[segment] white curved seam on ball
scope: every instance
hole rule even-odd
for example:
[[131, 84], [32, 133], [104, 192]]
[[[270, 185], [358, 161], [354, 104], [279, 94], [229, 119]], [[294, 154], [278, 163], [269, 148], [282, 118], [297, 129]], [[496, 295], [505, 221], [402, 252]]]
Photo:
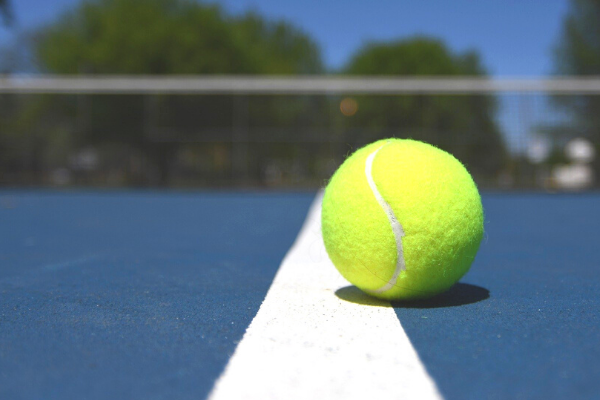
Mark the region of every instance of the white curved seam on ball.
[[397, 258], [396, 267], [393, 276], [385, 285], [378, 289], [371, 291], [375, 293], [382, 293], [392, 288], [396, 283], [401, 271], [406, 270], [405, 262], [403, 254], [402, 239], [405, 234], [403, 228], [397, 219], [391, 207], [380, 194], [374, 181], [372, 175], [372, 167], [375, 156], [379, 151], [389, 143], [389, 142], [378, 148], [366, 158], [365, 172], [367, 181], [377, 201], [385, 212], [390, 224], [395, 238], [397, 253]]

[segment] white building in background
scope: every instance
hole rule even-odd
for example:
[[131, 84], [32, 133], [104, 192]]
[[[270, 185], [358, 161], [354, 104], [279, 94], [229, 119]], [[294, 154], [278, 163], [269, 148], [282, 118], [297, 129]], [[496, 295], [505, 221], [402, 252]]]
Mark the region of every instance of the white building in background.
[[555, 166], [552, 171], [552, 182], [558, 189], [571, 190], [583, 190], [592, 187], [595, 181], [594, 172], [591, 165], [595, 158], [595, 150], [593, 144], [585, 138], [577, 138], [568, 142], [565, 148], [565, 154], [567, 158], [571, 163], [566, 165]]

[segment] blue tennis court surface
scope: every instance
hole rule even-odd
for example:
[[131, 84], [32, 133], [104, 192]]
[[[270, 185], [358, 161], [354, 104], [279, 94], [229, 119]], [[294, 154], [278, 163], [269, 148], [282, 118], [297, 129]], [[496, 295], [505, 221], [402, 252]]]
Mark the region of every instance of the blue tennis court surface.
[[600, 195], [484, 195], [483, 199], [486, 215], [486, 237], [472, 269], [462, 281], [474, 286], [464, 288], [432, 302], [431, 308], [407, 308], [396, 305], [396, 313], [442, 393], [450, 399], [600, 399], [600, 260]]
[[[2, 191], [0, 195], [0, 399], [199, 399], [206, 398], [261, 304], [283, 258], [296, 238], [315, 193], [175, 192], [86, 192]], [[421, 304], [393, 304], [399, 320], [442, 395], [450, 399], [529, 399], [600, 398], [600, 258], [598, 232], [600, 221], [600, 194], [579, 195], [487, 194], [484, 198], [487, 234], [474, 266], [458, 286], [442, 297]]]
[[265, 195], [248, 193], [221, 194], [89, 193], [4, 192], [1, 196], [0, 341], [0, 399], [196, 399], [205, 398], [259, 307], [281, 261], [297, 234], [314, 194]]

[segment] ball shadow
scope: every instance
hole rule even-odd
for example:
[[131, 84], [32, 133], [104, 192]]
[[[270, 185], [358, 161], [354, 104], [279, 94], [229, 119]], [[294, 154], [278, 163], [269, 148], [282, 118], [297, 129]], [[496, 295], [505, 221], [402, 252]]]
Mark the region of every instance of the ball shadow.
[[[448, 291], [430, 299], [410, 301], [394, 301], [390, 304], [395, 308], [436, 308], [453, 307], [476, 303], [487, 299], [491, 296], [489, 290], [480, 286], [464, 283], [457, 283]], [[354, 286], [347, 286], [336, 290], [335, 295], [341, 299], [353, 303], [370, 306], [386, 306], [391, 303], [375, 298], [363, 292]]]

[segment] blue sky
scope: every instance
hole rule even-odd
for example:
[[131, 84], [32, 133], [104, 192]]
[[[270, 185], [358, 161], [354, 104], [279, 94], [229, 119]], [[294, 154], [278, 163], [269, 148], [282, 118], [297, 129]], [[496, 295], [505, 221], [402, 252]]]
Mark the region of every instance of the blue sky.
[[[435, 36], [444, 39], [453, 50], [460, 51], [474, 49], [478, 50], [488, 71], [495, 76], [529, 77], [545, 75], [552, 72], [552, 49], [559, 37], [562, 20], [568, 5], [567, 0], [372, 0], [219, 0], [229, 13], [241, 13], [251, 9], [271, 18], [282, 18], [294, 23], [313, 36], [321, 46], [325, 61], [330, 68], [340, 67], [363, 43], [373, 40], [388, 40], [420, 34]], [[12, 0], [18, 22], [18, 30], [28, 29], [50, 21], [79, 1], [77, 0]], [[8, 42], [14, 34], [0, 27], [0, 44]]]

